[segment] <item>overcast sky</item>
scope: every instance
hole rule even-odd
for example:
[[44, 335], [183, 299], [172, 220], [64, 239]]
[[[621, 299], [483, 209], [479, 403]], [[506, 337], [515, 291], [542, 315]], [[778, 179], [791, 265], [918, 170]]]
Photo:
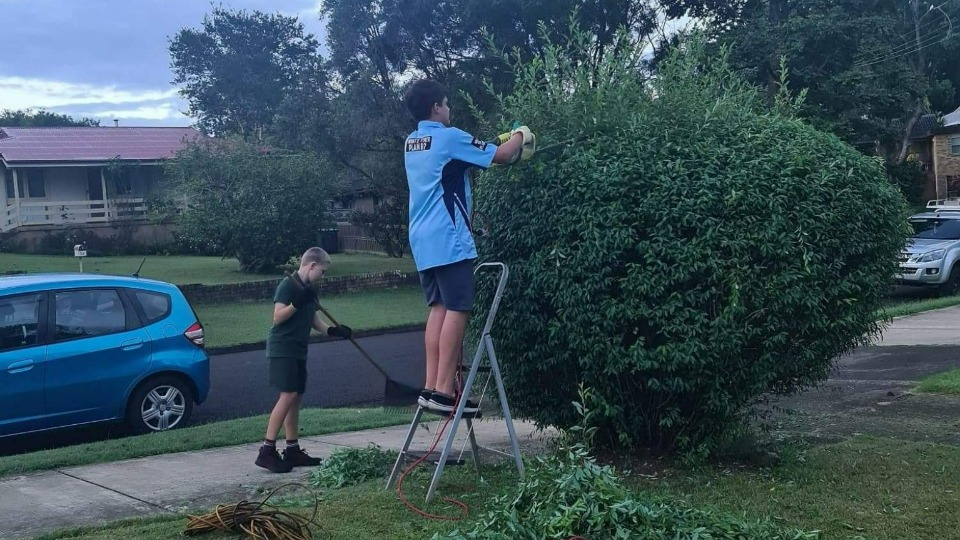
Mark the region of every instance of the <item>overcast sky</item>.
[[[102, 125], [111, 125], [115, 117], [123, 125], [156, 125], [185, 126], [193, 122], [183, 114], [187, 107], [171, 84], [172, 74], [169, 65], [168, 40], [182, 27], [200, 28], [204, 14], [211, 10], [211, 2], [204, 0], [0, 0], [0, 42], [3, 46], [0, 56], [0, 109], [40, 108], [77, 117], [99, 118]], [[320, 0], [226, 0], [221, 3], [227, 7], [297, 15], [309, 31], [322, 38], [324, 29], [318, 15]]]

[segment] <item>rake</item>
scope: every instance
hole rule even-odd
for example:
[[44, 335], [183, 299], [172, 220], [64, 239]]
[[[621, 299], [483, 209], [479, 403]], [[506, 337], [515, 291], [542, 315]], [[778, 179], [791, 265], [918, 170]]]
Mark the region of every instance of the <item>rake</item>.
[[[369, 363], [386, 379], [385, 383], [383, 403], [385, 407], [404, 407], [416, 404], [418, 398], [421, 392], [420, 388], [408, 385], [395, 380], [381, 367], [361, 345], [354, 340], [352, 335], [349, 340]], [[340, 324], [323, 306], [318, 303], [318, 308], [334, 325], [339, 326]]]

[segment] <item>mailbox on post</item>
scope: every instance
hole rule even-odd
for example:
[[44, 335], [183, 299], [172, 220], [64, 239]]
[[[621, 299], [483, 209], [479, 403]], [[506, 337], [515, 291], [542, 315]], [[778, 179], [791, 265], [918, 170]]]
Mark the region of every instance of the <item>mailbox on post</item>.
[[83, 273], [83, 258], [87, 256], [87, 249], [85, 243], [83, 243], [74, 245], [74, 256], [79, 259], [80, 268], [80, 272]]

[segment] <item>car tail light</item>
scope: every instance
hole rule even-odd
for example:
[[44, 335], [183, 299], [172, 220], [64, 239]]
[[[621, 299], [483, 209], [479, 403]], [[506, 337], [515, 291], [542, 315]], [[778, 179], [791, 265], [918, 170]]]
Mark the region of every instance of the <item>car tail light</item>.
[[199, 322], [195, 322], [184, 332], [184, 336], [195, 345], [199, 347], [204, 347], [204, 330], [202, 324]]

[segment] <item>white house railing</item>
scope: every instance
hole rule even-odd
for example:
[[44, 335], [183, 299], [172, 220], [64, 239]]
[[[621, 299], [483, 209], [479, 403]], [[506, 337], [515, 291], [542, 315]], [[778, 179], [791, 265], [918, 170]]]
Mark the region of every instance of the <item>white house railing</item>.
[[147, 207], [143, 198], [126, 198], [97, 201], [35, 201], [21, 200], [19, 205], [8, 205], [0, 221], [0, 231], [8, 231], [19, 226], [103, 223], [122, 220], [134, 220], [146, 218]]
[[5, 232], [17, 227], [16, 214], [16, 207], [13, 205], [9, 205], [0, 212], [0, 232]]

